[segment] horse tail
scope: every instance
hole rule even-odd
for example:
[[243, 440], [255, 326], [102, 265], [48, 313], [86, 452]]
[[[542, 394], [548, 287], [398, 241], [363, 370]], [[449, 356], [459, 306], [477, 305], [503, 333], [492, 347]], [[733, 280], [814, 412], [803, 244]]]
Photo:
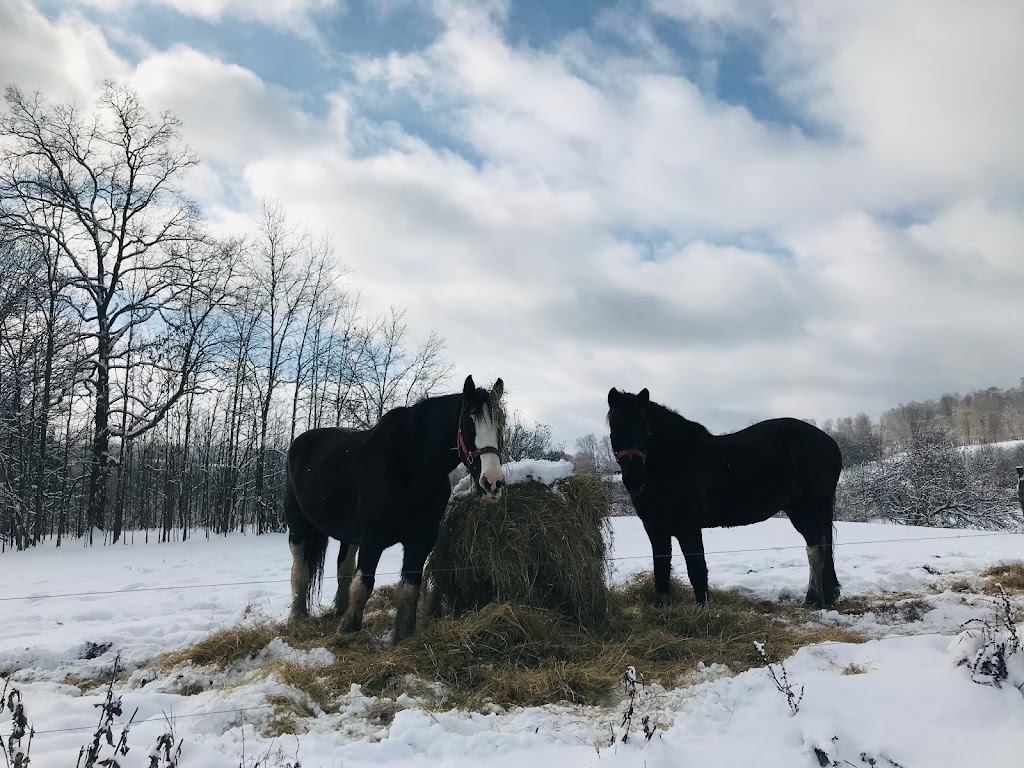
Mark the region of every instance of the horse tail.
[[307, 540], [305, 551], [305, 557], [310, 575], [309, 585], [307, 593], [307, 601], [312, 602], [313, 599], [319, 595], [323, 576], [326, 552], [330, 537], [317, 531], [315, 536]]
[[302, 512], [290, 477], [287, 476], [285, 485], [284, 512], [289, 531], [289, 545], [300, 547], [308, 575], [306, 587], [306, 605], [311, 607], [313, 599], [319, 596], [327, 548], [329, 543], [329, 536], [321, 531], [309, 522]]
[[830, 501], [831, 519], [826, 535], [827, 553], [823, 575], [824, 581], [823, 588], [826, 596], [830, 596], [833, 602], [838, 599], [841, 594], [841, 586], [835, 568], [834, 554], [835, 541], [837, 537], [837, 525], [835, 508], [837, 489], [833, 488]]

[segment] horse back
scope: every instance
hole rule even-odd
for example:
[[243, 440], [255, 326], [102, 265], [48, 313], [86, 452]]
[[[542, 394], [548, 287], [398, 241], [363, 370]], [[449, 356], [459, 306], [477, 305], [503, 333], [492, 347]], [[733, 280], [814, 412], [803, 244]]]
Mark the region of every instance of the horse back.
[[842, 468], [842, 457], [838, 446], [833, 438], [812, 424], [793, 418], [777, 418], [759, 422], [738, 432], [716, 438], [721, 444], [725, 455], [732, 458], [737, 468], [743, 470], [750, 477], [770, 485], [783, 480], [798, 481], [801, 485], [816, 484], [835, 486]]
[[288, 448], [286, 465], [288, 489], [294, 496], [302, 513], [308, 520], [326, 533], [340, 538], [347, 528], [351, 534], [354, 524], [354, 513], [359, 501], [360, 481], [365, 475], [366, 451], [371, 442], [373, 430], [356, 430], [339, 427], [310, 429], [296, 437]]
[[779, 418], [759, 422], [737, 432], [711, 438], [708, 461], [704, 464], [705, 486], [714, 497], [713, 524], [735, 525], [758, 521], [803, 502], [830, 506], [842, 467], [841, 453], [834, 439], [813, 425], [793, 418]]

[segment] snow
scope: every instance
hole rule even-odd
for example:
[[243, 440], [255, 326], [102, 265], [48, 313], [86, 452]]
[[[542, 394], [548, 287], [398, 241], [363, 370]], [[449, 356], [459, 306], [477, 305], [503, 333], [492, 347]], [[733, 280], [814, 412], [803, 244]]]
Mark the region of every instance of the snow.
[[1018, 439], [991, 443], [975, 444], [961, 447], [966, 452], [976, 452], [982, 449], [1012, 450], [1024, 445], [1024, 440]]
[[[502, 465], [507, 486], [531, 480], [535, 480], [550, 486], [559, 480], [572, 474], [574, 466], [571, 462], [564, 460], [555, 461], [545, 460], [524, 460], [508, 462]], [[474, 482], [472, 476], [468, 475], [460, 480], [453, 489], [453, 495], [466, 495], [474, 491]]]
[[[846, 595], [894, 594], [906, 599], [894, 610], [857, 616], [815, 611], [815, 620], [849, 625], [875, 639], [863, 644], [824, 643], [806, 647], [784, 661], [789, 680], [805, 692], [795, 716], [763, 668], [734, 675], [710, 659], [678, 689], [649, 685], [638, 702], [634, 731], [628, 743], [611, 742], [611, 733], [621, 734], [622, 707], [574, 707], [561, 705], [480, 712], [432, 711], [411, 695], [398, 699], [395, 720], [385, 726], [368, 716], [377, 700], [354, 687], [339, 707], [326, 714], [307, 701], [316, 716], [302, 721], [303, 734], [271, 740], [260, 735], [272, 716], [267, 697], [305, 695], [258, 671], [273, 659], [317, 666], [330, 660], [328, 650], [299, 651], [276, 639], [258, 656], [224, 673], [184, 668], [167, 673], [142, 666], [149, 658], [183, 647], [222, 626], [287, 615], [290, 557], [284, 534], [198, 538], [182, 542], [86, 547], [79, 541], [0, 555], [0, 670], [12, 675], [37, 731], [31, 745], [34, 766], [72, 765], [97, 724], [100, 692], [84, 695], [65, 678], [103, 676], [118, 652], [131, 677], [117, 686], [126, 719], [138, 708], [128, 741], [134, 748], [121, 765], [140, 765], [171, 717], [183, 740], [182, 768], [237, 768], [244, 752], [248, 764], [268, 752], [279, 753], [276, 766], [298, 757], [303, 766], [473, 766], [537, 768], [751, 766], [767, 768], [820, 765], [815, 749], [828, 761], [863, 766], [862, 753], [880, 766], [1018, 766], [1024, 750], [1024, 696], [1013, 685], [1024, 682], [1024, 656], [1011, 658], [1009, 683], [998, 687], [975, 684], [969, 666], [982, 650], [977, 621], [996, 616], [991, 597], [946, 591], [954, 580], [980, 584], [979, 571], [992, 564], [1024, 558], [1024, 536], [858, 523], [838, 523], [836, 567]], [[803, 596], [808, 567], [802, 540], [784, 518], [749, 526], [704, 532], [711, 585], [778, 599]], [[613, 579], [650, 569], [650, 547], [637, 517], [613, 518]], [[382, 557], [377, 584], [397, 582], [401, 552], [394, 546]], [[653, 739], [645, 741], [638, 721], [646, 713], [659, 725]], [[554, 467], [522, 469], [550, 479]], [[686, 578], [681, 556], [672, 563], [677, 575]], [[9, 718], [0, 719], [0, 737], [10, 734]], [[967, 620], [976, 631], [961, 632]]]

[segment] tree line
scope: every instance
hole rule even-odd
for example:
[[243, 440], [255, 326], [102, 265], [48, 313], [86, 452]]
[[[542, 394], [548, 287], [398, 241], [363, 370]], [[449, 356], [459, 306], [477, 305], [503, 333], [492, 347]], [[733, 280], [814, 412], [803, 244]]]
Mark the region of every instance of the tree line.
[[214, 533], [278, 530], [284, 448], [297, 432], [319, 426], [369, 427], [387, 410], [435, 392], [450, 375], [443, 338], [434, 332], [416, 342], [400, 308], [376, 316], [363, 313], [329, 240], [291, 222], [280, 204], [268, 201], [245, 235], [227, 238], [212, 235], [197, 204], [184, 190], [198, 159], [182, 140], [180, 122], [171, 113], [152, 114], [130, 88], [107, 82], [97, 103], [90, 110], [7, 87], [0, 131], [0, 547], [26, 548], [46, 537], [94, 536], [116, 543], [126, 530], [155, 530], [161, 539], [199, 529]]
[[825, 420], [819, 426], [835, 438], [843, 451], [845, 466], [854, 466], [898, 454], [914, 444], [941, 439], [957, 446], [983, 445], [1024, 439], [1024, 377], [1019, 386], [1002, 389], [994, 387], [962, 395], [958, 393], [944, 394], [939, 398], [901, 404], [882, 413], [877, 421], [863, 412], [856, 416]]

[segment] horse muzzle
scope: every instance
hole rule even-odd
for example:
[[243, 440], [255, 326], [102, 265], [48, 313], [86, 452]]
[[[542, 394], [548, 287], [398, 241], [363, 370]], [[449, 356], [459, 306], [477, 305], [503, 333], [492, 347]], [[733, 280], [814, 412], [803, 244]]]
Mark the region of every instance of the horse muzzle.
[[503, 478], [492, 483], [492, 482], [482, 477], [478, 485], [478, 489], [484, 501], [492, 504], [497, 502], [500, 498], [503, 490], [506, 484]]

